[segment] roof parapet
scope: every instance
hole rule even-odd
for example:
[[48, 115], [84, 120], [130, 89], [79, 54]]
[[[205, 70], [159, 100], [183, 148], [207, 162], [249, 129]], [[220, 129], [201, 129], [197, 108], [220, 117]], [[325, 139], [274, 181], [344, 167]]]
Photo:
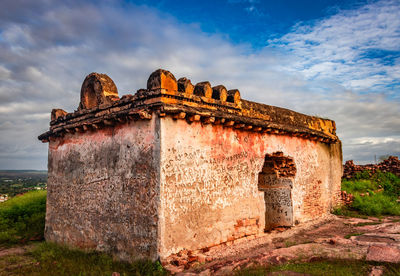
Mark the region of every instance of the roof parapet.
[[222, 125], [228, 127], [267, 134], [282, 135], [289, 135], [329, 143], [337, 141], [335, 121], [305, 115], [282, 108], [242, 100], [238, 89], [227, 90], [224, 85], [211, 86], [210, 82], [206, 81], [198, 83], [194, 86], [189, 79], [182, 77], [177, 82], [174, 75], [166, 70], [158, 69], [149, 76], [147, 83], [147, 89], [140, 89], [133, 95], [128, 94], [119, 99], [117, 88], [111, 78], [104, 74], [92, 73], [87, 76], [82, 84], [81, 99], [78, 110], [72, 113], [68, 113], [61, 109], [53, 109], [51, 115], [50, 130], [37, 137], [44, 142], [76, 132], [96, 131], [101, 128], [136, 120], [150, 120], [154, 114], [160, 117], [170, 116], [174, 119], [186, 119], [188, 123], [197, 122], [204, 124]]

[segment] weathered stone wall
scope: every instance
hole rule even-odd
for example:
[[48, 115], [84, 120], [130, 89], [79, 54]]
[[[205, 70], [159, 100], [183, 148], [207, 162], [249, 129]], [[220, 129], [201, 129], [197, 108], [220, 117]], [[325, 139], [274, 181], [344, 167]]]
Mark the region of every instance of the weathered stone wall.
[[211, 246], [247, 235], [251, 235], [264, 230], [265, 220], [265, 211], [264, 192], [258, 189], [258, 175], [262, 169], [265, 155], [280, 151], [293, 159], [297, 170], [294, 180], [292, 192], [294, 221], [298, 223], [312, 219], [328, 213], [333, 206], [339, 202], [342, 167], [341, 143], [327, 144], [291, 136], [277, 135], [245, 131], [219, 125], [205, 125], [200, 122], [189, 123], [184, 120], [175, 120], [169, 117], [161, 119], [161, 168], [160, 255], [164, 257], [184, 249], [197, 249]]
[[159, 173], [160, 150], [159, 119], [156, 115], [150, 120], [130, 121], [119, 125], [83, 133], [67, 134], [63, 137], [50, 141], [48, 167], [48, 188], [46, 222], [45, 236], [47, 240], [87, 248], [91, 248], [112, 253], [124, 260], [131, 260], [131, 257], [156, 259], [158, 255], [157, 251], [158, 235]]

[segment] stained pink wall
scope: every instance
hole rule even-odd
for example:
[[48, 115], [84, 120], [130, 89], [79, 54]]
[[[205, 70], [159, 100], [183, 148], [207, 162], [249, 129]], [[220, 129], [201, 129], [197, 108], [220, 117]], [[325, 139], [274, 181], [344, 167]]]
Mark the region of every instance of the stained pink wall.
[[204, 125], [199, 122], [189, 124], [184, 120], [174, 120], [167, 116], [161, 120], [161, 192], [160, 228], [161, 242], [159, 250], [162, 257], [175, 253], [183, 249], [197, 249], [211, 246], [223, 242], [263, 231], [265, 223], [265, 205], [263, 192], [258, 190], [258, 173], [262, 170], [265, 154], [280, 151], [294, 159], [297, 169], [292, 192], [294, 220], [299, 223], [327, 214], [338, 201], [342, 168], [341, 142], [331, 145], [294, 137], [264, 134], [224, 127], [220, 125]]
[[154, 115], [152, 120], [131, 121], [127, 123], [91, 132], [68, 134], [62, 138], [50, 142], [49, 150], [48, 175], [48, 193], [45, 236], [46, 240], [60, 243], [64, 243], [85, 248], [91, 248], [112, 253], [124, 260], [130, 260], [140, 258], [157, 259], [158, 233], [159, 173], [159, 118]]

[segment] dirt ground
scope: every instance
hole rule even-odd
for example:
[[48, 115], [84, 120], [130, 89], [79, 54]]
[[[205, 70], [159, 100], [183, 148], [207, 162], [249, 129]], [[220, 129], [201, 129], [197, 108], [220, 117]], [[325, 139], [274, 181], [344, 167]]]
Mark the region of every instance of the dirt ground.
[[[329, 259], [356, 260], [364, 260], [378, 263], [372, 268], [370, 275], [382, 275], [383, 270], [379, 263], [400, 263], [400, 217], [387, 217], [380, 219], [371, 217], [367, 219], [343, 217], [330, 215], [323, 218], [288, 229], [282, 228], [256, 236], [251, 236], [230, 242], [226, 244], [194, 252], [183, 252], [162, 262], [163, 266], [173, 274], [180, 275], [231, 275], [238, 271], [249, 267], [277, 265], [289, 262], [310, 262]], [[10, 266], [20, 266], [26, 263], [33, 263], [34, 259], [23, 255], [34, 245], [28, 245], [12, 248], [0, 248], [0, 267]], [[300, 275], [292, 272], [284, 275]], [[8, 275], [3, 273], [0, 270], [0, 275]]]
[[[387, 217], [380, 219], [371, 217], [366, 219], [343, 217], [331, 215], [324, 218], [288, 229], [275, 229], [269, 233], [265, 233], [256, 237], [250, 237], [198, 252], [184, 252], [172, 259], [165, 260], [163, 264], [171, 273], [179, 275], [231, 275], [237, 270], [252, 266], [280, 264], [292, 261], [313, 261], [321, 259], [343, 259], [398, 263], [400, 262], [400, 217]], [[381, 275], [377, 271], [374, 275]]]

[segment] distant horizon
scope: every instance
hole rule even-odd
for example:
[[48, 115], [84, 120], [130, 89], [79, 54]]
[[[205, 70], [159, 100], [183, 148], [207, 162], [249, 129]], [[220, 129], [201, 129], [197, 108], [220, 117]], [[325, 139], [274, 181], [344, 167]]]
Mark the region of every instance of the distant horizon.
[[[48, 170], [42, 169], [1, 169], [0, 167], [0, 173], [4, 171], [27, 171], [44, 172], [48, 172]], [[383, 161], [378, 160], [378, 156], [377, 158], [377, 162], [367, 163], [363, 163], [353, 162], [357, 165], [361, 165], [376, 164], [383, 162]], [[347, 160], [343, 160], [343, 164], [344, 166], [345, 162], [351, 160], [351, 159]], [[400, 155], [388, 155], [391, 156], [398, 156], [396, 157], [400, 158]]]
[[34, 172], [41, 171], [46, 172], [49, 170], [44, 170], [28, 169], [15, 169], [17, 170], [11, 169], [0, 169], [0, 172], [9, 171], [28, 171], [26, 172], [31, 171], [36, 171]]

